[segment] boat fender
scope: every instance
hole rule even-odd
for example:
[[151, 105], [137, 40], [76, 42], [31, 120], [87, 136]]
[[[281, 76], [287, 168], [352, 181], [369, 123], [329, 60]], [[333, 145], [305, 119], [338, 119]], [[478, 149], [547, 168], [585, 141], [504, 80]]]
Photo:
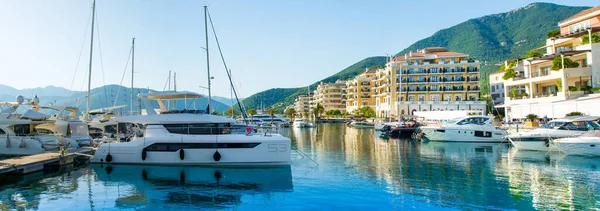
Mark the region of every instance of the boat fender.
[[107, 163], [110, 163], [112, 160], [112, 155], [109, 153], [108, 153], [105, 159]]
[[220, 162], [221, 156], [221, 155], [217, 150], [213, 155], [213, 159], [218, 162], [219, 160]]
[[215, 178], [218, 183], [222, 177], [222, 173], [220, 171], [216, 170], [214, 173], [214, 178]]
[[180, 180], [181, 184], [185, 184], [185, 172], [182, 170], [180, 173]]
[[144, 168], [142, 171], [142, 178], [143, 180], [147, 180], [147, 172]]
[[107, 174], [110, 175], [112, 172], [113, 168], [111, 166], [107, 166], [105, 169]]
[[184, 160], [185, 156], [185, 152], [184, 149], [180, 149], [179, 152], [179, 154], [180, 160]]
[[21, 139], [21, 141], [19, 145], [19, 148], [26, 148], [26, 145], [23, 139]]
[[145, 147], [142, 151], [141, 157], [144, 162], [147, 156], [147, 150]]

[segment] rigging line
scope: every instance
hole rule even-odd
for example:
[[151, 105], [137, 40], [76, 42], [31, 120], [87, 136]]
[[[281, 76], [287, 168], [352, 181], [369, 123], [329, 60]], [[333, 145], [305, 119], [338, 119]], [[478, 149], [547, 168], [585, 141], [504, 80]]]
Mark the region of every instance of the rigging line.
[[[73, 85], [74, 84], [78, 68], [82, 54], [86, 39], [88, 30], [89, 30], [91, 18], [91, 13], [89, 18], [88, 16], [88, 21], [86, 25], [86, 27], [84, 31], [84, 37], [82, 40], [82, 42], [79, 55], [77, 59], [75, 70], [70, 87], [69, 88], [69, 95], [72, 91]], [[89, 14], [89, 11], [88, 12]]]
[[[103, 60], [101, 46], [102, 46], [101, 43], [99, 29], [98, 13], [96, 11], [95, 22], [97, 36], [98, 46], [100, 61], [102, 75], [102, 79], [104, 96], [104, 102], [102, 101], [100, 101], [102, 105], [102, 107], [106, 107], [106, 104], [108, 104], [108, 99], [106, 90], [105, 75], [103, 67]], [[97, 89], [97, 93], [98, 92], [101, 90]]]
[[239, 106], [240, 110], [241, 113], [245, 123], [248, 124], [247, 115], [245, 111], [241, 105], [239, 99], [237, 95], [237, 92], [234, 85], [232, 81], [231, 74], [228, 67], [227, 66], [220, 45], [212, 20], [210, 13], [207, 8], [207, 10], [208, 18], [211, 25], [211, 29], [212, 29], [221, 58], [227, 74], [234, 94]]
[[123, 81], [127, 71], [128, 71], [128, 65], [131, 58], [132, 51], [133, 49], [133, 45], [130, 49], [129, 54], [124, 70], [121, 81], [119, 85], [119, 87], [115, 96], [115, 98], [114, 102], [113, 107], [117, 105], [116, 104], [118, 100], [118, 98]]
[[166, 91], [167, 85], [169, 81], [169, 78], [167, 78], [167, 81], [166, 79], [165, 84], [163, 88], [163, 92]]

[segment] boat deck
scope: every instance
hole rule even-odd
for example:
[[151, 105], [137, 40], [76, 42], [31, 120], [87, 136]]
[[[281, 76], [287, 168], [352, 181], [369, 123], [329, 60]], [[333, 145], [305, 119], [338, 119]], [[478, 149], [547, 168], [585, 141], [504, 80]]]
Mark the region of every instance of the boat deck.
[[69, 164], [73, 163], [77, 158], [83, 157], [87, 157], [92, 154], [94, 150], [91, 148], [79, 148], [81, 149], [71, 150], [63, 156], [57, 152], [51, 152], [33, 155], [14, 158], [3, 160], [0, 161], [0, 175], [7, 174], [26, 174], [37, 171], [40, 171], [44, 169], [44, 166], [57, 166]]

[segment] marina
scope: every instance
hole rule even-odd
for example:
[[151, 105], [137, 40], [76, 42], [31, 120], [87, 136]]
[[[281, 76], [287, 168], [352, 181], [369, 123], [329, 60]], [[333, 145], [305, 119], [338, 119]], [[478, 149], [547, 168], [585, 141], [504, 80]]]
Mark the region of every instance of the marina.
[[[348, 51], [326, 52], [338, 46], [359, 46], [363, 52], [382, 52], [381, 46], [400, 45], [375, 36], [367, 48], [346, 37], [371, 37], [351, 31], [381, 31], [347, 17], [327, 23], [331, 17], [341, 18], [338, 4], [325, 15], [308, 11], [303, 4], [272, 7], [256, 1], [256, 8], [230, 2], [200, 3], [192, 1], [183, 3], [145, 2], [143, 11], [138, 3], [88, 0], [81, 2], [51, 2], [46, 11], [16, 3], [0, 8], [0, 17], [18, 22], [7, 26], [9, 39], [17, 44], [0, 51], [7, 61], [0, 63], [0, 69], [12, 71], [0, 80], [0, 210], [419, 210], [596, 210], [600, 209], [600, 111], [595, 108], [600, 102], [600, 7], [533, 3], [504, 13], [480, 8], [491, 15], [475, 18], [459, 13], [451, 15], [469, 20], [437, 32], [396, 53], [368, 57], [326, 78], [321, 72], [341, 65], [323, 57], [331, 54], [343, 62]], [[407, 20], [414, 11], [368, 13], [371, 22]], [[412, 40], [421, 29], [408, 33], [389, 26], [390, 32], [404, 35], [398, 41]], [[349, 12], [370, 11], [366, 6], [347, 1]], [[440, 3], [444, 11], [467, 8], [460, 1], [451, 6]], [[72, 68], [64, 55], [77, 53], [76, 62]], [[453, 16], [438, 17], [443, 13], [431, 11], [442, 24]], [[389, 8], [410, 8], [411, 2], [400, 5], [390, 2]], [[287, 17], [314, 17], [315, 24]], [[83, 31], [81, 40], [70, 35]], [[65, 69], [74, 68], [72, 79]], [[432, 27], [423, 23], [413, 29]], [[242, 13], [259, 10], [256, 16]], [[61, 17], [48, 17], [47, 10]], [[36, 58], [36, 64], [22, 58]], [[350, 29], [341, 26], [357, 24]]]
[[0, 187], [0, 206], [12, 209], [55, 209], [72, 210], [107, 209], [150, 209], [158, 206], [164, 209], [230, 209], [245, 210], [264, 209], [268, 210], [285, 208], [290, 210], [331, 209], [390, 210], [394, 209], [423, 210], [485, 209], [506, 210], [540, 210], [557, 209], [583, 210], [597, 208], [600, 202], [600, 181], [598, 176], [597, 158], [531, 151], [519, 151], [505, 144], [491, 143], [465, 143], [431, 142], [423, 143], [408, 139], [392, 139], [380, 138], [374, 129], [357, 129], [340, 124], [326, 123], [313, 128], [288, 128], [281, 131], [283, 135], [290, 138], [295, 149], [290, 166], [267, 168], [233, 168], [221, 167], [112, 165], [108, 166], [96, 164], [77, 166], [48, 173], [24, 175], [21, 181]]

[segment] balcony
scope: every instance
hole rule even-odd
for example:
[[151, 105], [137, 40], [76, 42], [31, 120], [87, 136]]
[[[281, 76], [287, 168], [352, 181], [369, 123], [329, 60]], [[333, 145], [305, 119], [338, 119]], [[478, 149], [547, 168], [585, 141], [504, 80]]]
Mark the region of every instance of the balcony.
[[[543, 72], [536, 72], [532, 73], [531, 77], [521, 77], [517, 78], [517, 77], [510, 79], [505, 82], [505, 85], [508, 86], [525, 85], [531, 83], [535, 83], [549, 81], [555, 81], [559, 79], [566, 78], [570, 78], [574, 77], [576, 79], [580, 77], [587, 77], [592, 75], [592, 66], [587, 67], [567, 68], [556, 71], [549, 71], [547, 75]], [[573, 80], [572, 78], [567, 80]]]

